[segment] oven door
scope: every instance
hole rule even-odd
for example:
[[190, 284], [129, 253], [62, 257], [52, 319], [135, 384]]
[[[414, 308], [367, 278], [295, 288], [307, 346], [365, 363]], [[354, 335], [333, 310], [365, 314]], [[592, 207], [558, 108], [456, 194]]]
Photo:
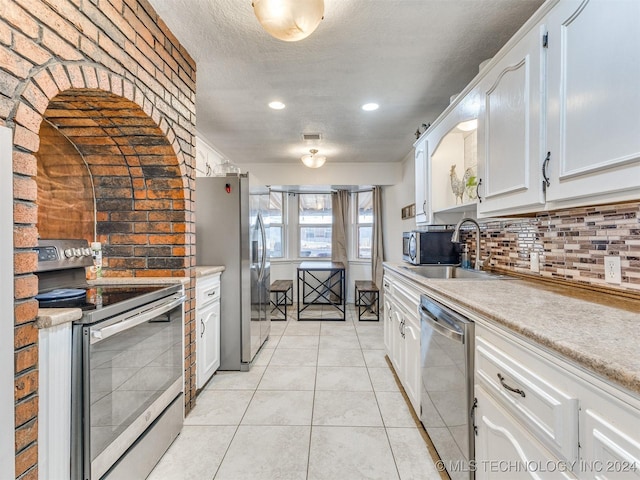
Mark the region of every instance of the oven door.
[[180, 293], [118, 316], [90, 325], [74, 325], [74, 397], [72, 401], [73, 417], [78, 423], [73, 428], [72, 447], [76, 457], [72, 463], [82, 477], [76, 474], [72, 478], [99, 479], [112, 467], [183, 390], [183, 310], [184, 296]]

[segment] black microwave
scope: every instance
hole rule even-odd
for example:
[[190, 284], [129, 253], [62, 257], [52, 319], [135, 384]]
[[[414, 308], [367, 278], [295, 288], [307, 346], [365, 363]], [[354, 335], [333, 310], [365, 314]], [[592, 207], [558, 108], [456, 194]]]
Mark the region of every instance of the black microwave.
[[419, 231], [403, 232], [403, 260], [413, 264], [445, 264], [454, 265], [460, 263], [460, 256], [457, 244], [451, 241], [453, 230], [445, 230]]

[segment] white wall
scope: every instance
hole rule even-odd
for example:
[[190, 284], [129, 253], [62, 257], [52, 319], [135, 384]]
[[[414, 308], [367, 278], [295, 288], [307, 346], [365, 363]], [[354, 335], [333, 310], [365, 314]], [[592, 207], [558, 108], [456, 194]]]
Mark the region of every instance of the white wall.
[[15, 459], [14, 446], [14, 321], [14, 316], [6, 311], [13, 312], [14, 295], [13, 264], [13, 238], [11, 232], [13, 232], [13, 192], [12, 129], [0, 126], [0, 181], [2, 185], [0, 189], [0, 231], [6, 232], [0, 236], [0, 285], [4, 285], [0, 292], [0, 305], [5, 306], [5, 313], [0, 320], [0, 387], [0, 465], [4, 465], [3, 470], [8, 477], [14, 478]]
[[415, 218], [402, 220], [401, 215], [401, 209], [406, 206], [415, 203], [415, 162], [413, 148], [402, 162], [402, 176], [399, 182], [394, 185], [385, 187], [383, 193], [383, 229], [385, 256], [385, 261], [396, 262], [402, 261], [402, 232], [415, 229]]
[[402, 180], [402, 166], [397, 163], [327, 163], [319, 169], [313, 169], [306, 167], [301, 163], [297, 164], [260, 164], [238, 163], [242, 170], [249, 172], [250, 181], [251, 185], [394, 185]]

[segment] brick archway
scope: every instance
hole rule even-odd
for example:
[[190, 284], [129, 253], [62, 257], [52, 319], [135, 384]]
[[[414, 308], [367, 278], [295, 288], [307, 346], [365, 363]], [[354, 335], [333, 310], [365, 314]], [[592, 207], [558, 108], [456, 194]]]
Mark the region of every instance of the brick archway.
[[[97, 236], [105, 245], [105, 276], [159, 276], [187, 277], [185, 312], [185, 407], [188, 412], [195, 404], [195, 345], [193, 301], [195, 282], [195, 263], [193, 209], [193, 147], [182, 139], [194, 137], [191, 129], [180, 127], [178, 118], [168, 118], [163, 112], [173, 112], [155, 93], [97, 65], [74, 62], [52, 62], [27, 79], [6, 124], [14, 124], [13, 162], [14, 166], [15, 336], [16, 447], [18, 452], [37, 435], [37, 423], [33, 419], [38, 404], [37, 333], [35, 322], [37, 315], [37, 278], [34, 274], [38, 258], [33, 249], [38, 239], [37, 188], [38, 157], [40, 150], [40, 129], [44, 122], [52, 126], [72, 143], [82, 157], [93, 178], [95, 192]], [[33, 444], [16, 455], [16, 470], [21, 471], [34, 461], [33, 456], [37, 446]]]

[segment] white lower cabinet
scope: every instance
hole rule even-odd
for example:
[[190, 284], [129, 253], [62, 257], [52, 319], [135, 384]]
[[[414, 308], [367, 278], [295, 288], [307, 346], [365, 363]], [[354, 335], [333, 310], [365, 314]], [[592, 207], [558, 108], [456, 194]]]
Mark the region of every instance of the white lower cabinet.
[[556, 458], [528, 431], [500, 406], [493, 396], [488, 393], [481, 387], [476, 386], [475, 395], [477, 400], [476, 421], [477, 432], [476, 441], [476, 460], [475, 467], [477, 480], [492, 479], [516, 480], [545, 479], [572, 479], [577, 478], [567, 470], [562, 462]]
[[476, 408], [474, 414], [476, 429], [476, 479], [600, 479], [640, 479], [640, 398], [629, 394], [553, 355], [535, 345], [500, 328], [476, 322], [475, 387]]
[[420, 324], [418, 315], [419, 299], [421, 292], [418, 288], [385, 271], [385, 310], [384, 321], [385, 345], [390, 359], [416, 414], [420, 417], [420, 366]]
[[220, 273], [198, 278], [196, 284], [196, 319], [197, 323], [196, 352], [196, 385], [198, 389], [202, 388], [220, 366]]
[[582, 453], [581, 461], [579, 467], [582, 473], [581, 478], [590, 479], [640, 479], [640, 411], [617, 399], [611, 397], [594, 389], [589, 389], [583, 394], [580, 416], [581, 429], [580, 434], [580, 442]]

